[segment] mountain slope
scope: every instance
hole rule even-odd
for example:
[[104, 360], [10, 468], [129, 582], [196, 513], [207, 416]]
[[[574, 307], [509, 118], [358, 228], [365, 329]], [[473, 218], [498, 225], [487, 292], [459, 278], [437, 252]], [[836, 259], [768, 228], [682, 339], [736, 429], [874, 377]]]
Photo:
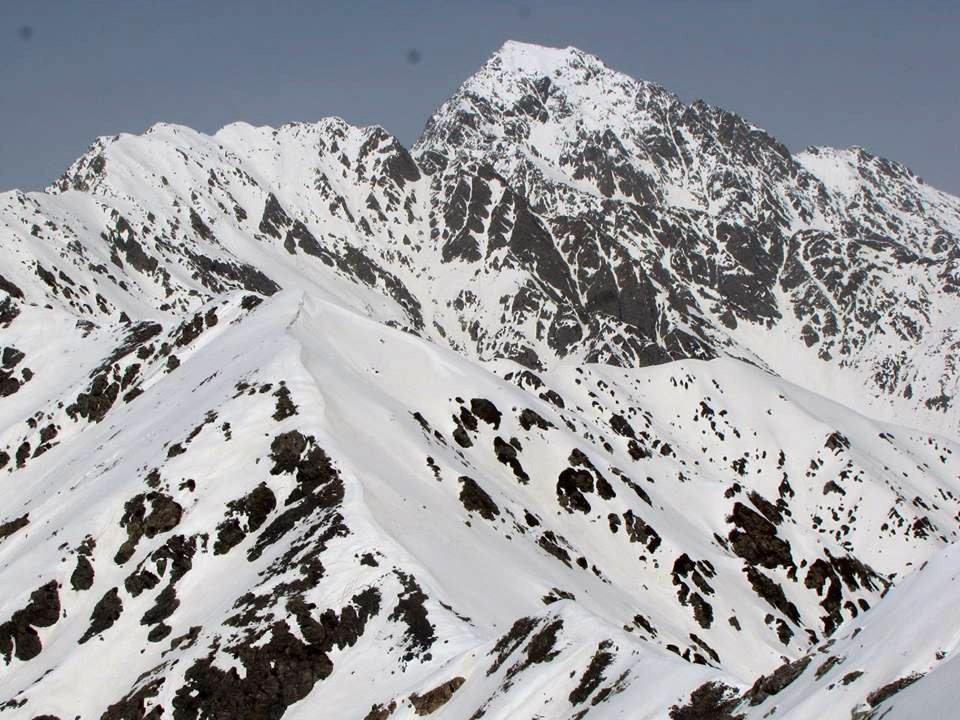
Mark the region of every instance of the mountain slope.
[[[584, 646], [603, 646], [625, 698], [650, 691], [638, 680], [676, 655], [723, 670], [726, 680], [746, 684], [784, 656], [797, 657], [878, 602], [888, 583], [955, 538], [960, 502], [954, 446], [915, 432], [885, 427], [733, 361], [691, 362], [631, 371], [587, 365], [537, 376], [511, 363], [487, 372], [455, 354], [322, 301], [283, 293], [248, 311], [252, 296], [235, 297], [198, 313], [204, 323], [163, 329], [141, 344], [120, 336], [126, 356], [111, 363], [67, 357], [44, 365], [24, 388], [46, 389], [47, 375], [72, 377], [74, 403], [34, 400], [36, 430], [10, 441], [36, 449], [46, 428], [58, 428], [51, 450], [27, 452], [5, 503], [30, 522], [0, 544], [8, 609], [31, 609], [37, 589], [54, 587], [56, 622], [27, 630], [12, 612], [5, 684], [30, 713], [94, 715], [132, 692], [113, 717], [130, 717], [132, 701], [178, 709], [176, 717], [225, 716], [239, 711], [231, 702], [280, 703], [306, 695], [292, 716], [341, 697], [345, 716], [361, 712], [348, 701], [393, 701], [457, 676], [467, 680], [451, 718], [469, 702], [497, 713], [550, 698], [550, 717], [568, 717], [575, 709], [556, 679], [593, 661]], [[530, 681], [486, 680], [484, 666], [496, 640], [523, 618], [519, 631], [553, 627], [562, 661]], [[91, 376], [105, 366], [109, 377], [136, 376], [129, 387], [143, 392], [83, 418]], [[262, 658], [246, 649], [265, 643], [292, 665], [279, 673], [285, 684], [302, 673], [309, 680], [273, 698], [263, 685]], [[676, 670], [683, 682], [651, 704], [662, 708], [707, 678], [702, 670]], [[80, 704], [66, 686], [103, 687]], [[362, 668], [359, 680], [339, 667]]]
[[[955, 435], [957, 272], [960, 205], [897, 164], [861, 152], [813, 149], [794, 157], [775, 139], [735, 115], [700, 103], [686, 106], [663, 89], [616, 73], [588, 54], [508, 43], [438, 111], [411, 154], [380, 128], [355, 129], [336, 119], [272, 129], [233, 124], [211, 138], [179, 126], [157, 125], [142, 137], [101, 138], [46, 194], [4, 195], [4, 281], [35, 302], [49, 295], [83, 313], [141, 315], [149, 308], [176, 313], [198, 306], [226, 288], [266, 292], [327, 284], [327, 269], [373, 290], [359, 305], [478, 359], [512, 358], [532, 367], [549, 367], [564, 358], [637, 366], [682, 358], [730, 356], [746, 359], [888, 421], [908, 413], [916, 424]], [[75, 274], [94, 275], [78, 292], [69, 285]], [[337, 294], [342, 302], [354, 303], [352, 287]]]
[[[585, 357], [625, 365], [728, 354], [763, 364], [787, 377], [888, 418], [892, 410], [928, 417], [935, 427], [945, 427], [936, 416], [949, 410], [954, 390], [957, 249], [960, 209], [957, 199], [931, 189], [902, 166], [863, 153], [813, 149], [794, 157], [771, 136], [732, 113], [697, 102], [688, 106], [657, 85], [632, 80], [577, 49], [550, 50], [509, 42], [435, 114], [414, 150], [426, 166], [450, 164], [452, 177], [444, 182], [451, 205], [461, 193], [463, 167], [492, 168], [530, 205], [570, 272], [564, 279], [539, 272], [542, 282], [567, 295], [552, 323], [591, 325], [546, 336], [535, 348], [539, 358], [571, 354], [570, 341], [585, 336]], [[530, 284], [517, 294], [520, 318], [533, 312], [549, 327], [550, 301], [528, 301], [538, 290]], [[464, 244], [451, 232], [450, 249]]]
[[960, 202], [929, 188], [902, 167], [861, 152], [812, 149], [793, 157], [769, 135], [734, 116], [612, 72], [587, 54], [508, 43], [436, 113], [411, 153], [380, 128], [354, 128], [337, 119], [270, 129], [235, 123], [211, 137], [171, 124], [96, 142], [47, 192], [0, 195], [0, 362], [0, 715], [7, 717], [156, 718], [439, 717], [871, 717], [910, 717], [947, 708], [957, 631], [946, 619], [954, 594], [960, 490], [953, 389], [954, 270]]

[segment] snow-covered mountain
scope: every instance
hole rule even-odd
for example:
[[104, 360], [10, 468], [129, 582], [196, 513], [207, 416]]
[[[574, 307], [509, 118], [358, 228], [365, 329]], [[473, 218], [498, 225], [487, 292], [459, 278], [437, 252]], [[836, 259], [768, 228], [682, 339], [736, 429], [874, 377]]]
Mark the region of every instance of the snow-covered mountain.
[[0, 716], [34, 718], [483, 718], [908, 718], [941, 715], [955, 705], [960, 522], [960, 412], [955, 405], [960, 323], [960, 200], [934, 190], [899, 164], [853, 149], [812, 148], [797, 155], [738, 116], [619, 74], [585, 53], [508, 42], [438, 110], [411, 151], [380, 128], [355, 128], [336, 118], [272, 129], [233, 124], [210, 136], [170, 124], [98, 141], [45, 192], [0, 194]]

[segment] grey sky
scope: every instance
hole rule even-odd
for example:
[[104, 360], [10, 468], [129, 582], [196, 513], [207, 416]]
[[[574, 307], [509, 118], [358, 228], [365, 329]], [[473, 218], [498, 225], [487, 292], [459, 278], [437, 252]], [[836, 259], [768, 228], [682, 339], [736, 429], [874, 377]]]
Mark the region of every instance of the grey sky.
[[234, 120], [273, 125], [336, 114], [355, 124], [380, 124], [410, 145], [433, 110], [507, 38], [555, 46], [575, 45], [602, 58], [612, 68], [662, 84], [688, 102], [699, 97], [745, 116], [796, 150], [811, 144], [857, 145], [910, 166], [933, 185], [960, 195], [960, 3], [953, 1], [690, 0], [561, 2], [483, 2], [435, 1], [331, 3], [173, 0], [29, 1], [2, 0], [0, 16], [0, 189], [38, 189], [57, 177], [98, 135], [142, 131], [156, 121], [178, 122], [209, 133]]

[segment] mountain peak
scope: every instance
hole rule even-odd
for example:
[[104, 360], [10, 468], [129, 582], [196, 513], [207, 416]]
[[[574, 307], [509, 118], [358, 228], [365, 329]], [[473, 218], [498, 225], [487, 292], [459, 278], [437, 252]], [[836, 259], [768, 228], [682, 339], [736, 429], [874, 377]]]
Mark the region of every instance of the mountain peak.
[[[498, 156], [514, 156], [516, 147], [506, 149], [499, 144], [533, 146], [533, 153], [557, 162], [556, 145], [570, 141], [580, 127], [601, 133], [612, 127], [636, 126], [638, 130], [655, 119], [637, 115], [638, 109], [652, 108], [656, 114], [664, 107], [680, 103], [677, 98], [654, 84], [638, 80], [611, 69], [597, 58], [574, 47], [560, 49], [509, 40], [437, 110], [414, 147], [418, 151], [435, 151], [442, 155], [491, 152]], [[545, 131], [531, 135], [527, 124], [545, 126]], [[555, 147], [545, 147], [543, 141]]]
[[564, 48], [556, 48], [512, 40], [508, 40], [491, 57], [491, 62], [499, 62], [505, 70], [526, 74], [549, 75], [573, 62], [588, 60], [591, 64], [604, 65], [599, 59], [571, 46]]

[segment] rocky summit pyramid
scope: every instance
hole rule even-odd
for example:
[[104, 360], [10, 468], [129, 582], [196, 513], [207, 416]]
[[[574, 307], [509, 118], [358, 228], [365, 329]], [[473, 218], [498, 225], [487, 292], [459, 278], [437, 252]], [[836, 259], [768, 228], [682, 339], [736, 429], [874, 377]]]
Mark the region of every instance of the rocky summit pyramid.
[[904, 166], [857, 149], [812, 148], [794, 155], [766, 132], [731, 113], [615, 72], [587, 53], [509, 42], [441, 106], [411, 150], [379, 127], [356, 128], [336, 118], [272, 128], [233, 124], [210, 136], [174, 124], [97, 140], [45, 193], [8, 192], [0, 202], [0, 719], [487, 718], [856, 719], [948, 717], [956, 707], [960, 641], [960, 444], [960, 200], [931, 188]]

